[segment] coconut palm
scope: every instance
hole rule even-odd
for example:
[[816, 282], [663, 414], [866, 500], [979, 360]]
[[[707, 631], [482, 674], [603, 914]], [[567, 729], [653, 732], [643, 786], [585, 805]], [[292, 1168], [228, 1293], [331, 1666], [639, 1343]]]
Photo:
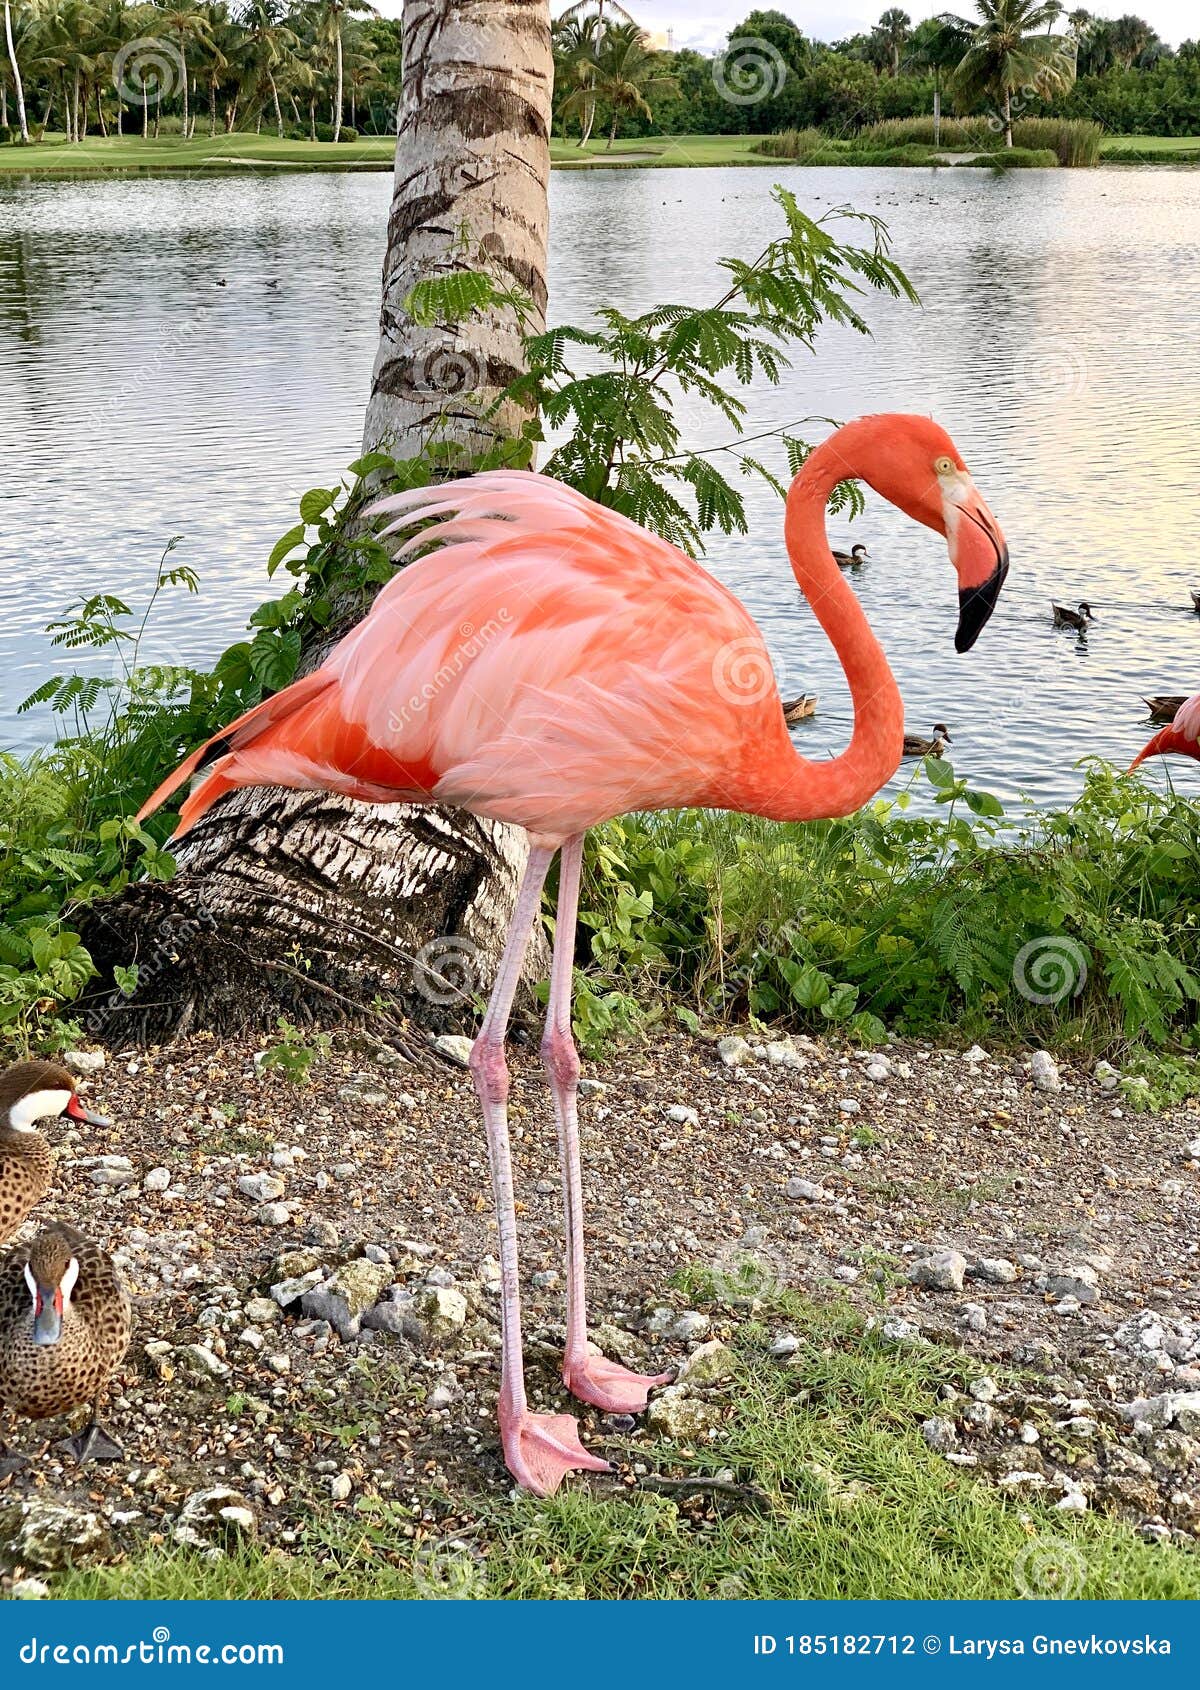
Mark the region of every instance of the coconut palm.
[[202, 10], [187, 4], [187, 0], [168, 0], [161, 13], [166, 27], [175, 37], [179, 45], [182, 88], [182, 129], [184, 140], [190, 135], [189, 109], [189, 88], [191, 76], [187, 55], [190, 42], [206, 49], [212, 45], [207, 20]]
[[946, 13], [944, 23], [962, 29], [968, 37], [967, 50], [952, 74], [953, 89], [961, 102], [991, 101], [1003, 121], [1006, 148], [1012, 148], [1012, 95], [1018, 89], [1033, 89], [1043, 97], [1071, 88], [1076, 75], [1075, 38], [1048, 33], [1063, 12], [1056, 0], [976, 0], [977, 18], [971, 21]]
[[944, 17], [924, 20], [913, 33], [906, 61], [916, 69], [931, 71], [933, 79], [933, 140], [935, 147], [940, 145], [942, 84], [944, 75], [958, 65], [968, 46], [968, 33], [951, 19]]
[[339, 141], [342, 124], [344, 95], [344, 77], [342, 19], [345, 13], [377, 14], [377, 8], [366, 0], [318, 0], [319, 35], [332, 49], [335, 72], [335, 89], [333, 107], [333, 140]]
[[598, 40], [594, 56], [594, 72], [591, 82], [574, 90], [564, 102], [563, 111], [584, 111], [591, 100], [603, 104], [610, 113], [610, 127], [606, 151], [612, 148], [621, 113], [640, 113], [648, 118], [653, 117], [649, 99], [677, 91], [676, 79], [657, 70], [658, 55], [647, 49], [643, 32], [634, 25], [607, 27]]
[[24, 96], [24, 90], [15, 42], [13, 29], [10, 0], [4, 0], [5, 35], [7, 52], [22, 142], [28, 144], [29, 134]]
[[899, 7], [891, 7], [882, 14], [876, 26], [875, 34], [884, 53], [893, 79], [899, 75], [901, 53], [912, 32], [912, 18]]
[[1109, 22], [1107, 32], [1112, 56], [1122, 68], [1128, 70], [1147, 50], [1156, 40], [1155, 32], [1147, 22], [1136, 15], [1126, 14]]
[[[598, 13], [574, 7], [571, 14], [565, 14], [555, 23], [552, 41], [555, 59], [555, 79], [557, 85], [573, 84], [580, 88], [592, 89], [594, 82], [596, 50], [605, 28]], [[585, 148], [590, 137], [595, 117], [596, 103], [594, 95], [580, 107], [580, 135], [578, 147]]]
[[240, 19], [246, 32], [246, 43], [258, 80], [265, 83], [273, 104], [278, 138], [283, 139], [283, 122], [276, 73], [296, 47], [298, 39], [293, 29], [284, 22], [284, 9], [278, 0], [253, 0]]

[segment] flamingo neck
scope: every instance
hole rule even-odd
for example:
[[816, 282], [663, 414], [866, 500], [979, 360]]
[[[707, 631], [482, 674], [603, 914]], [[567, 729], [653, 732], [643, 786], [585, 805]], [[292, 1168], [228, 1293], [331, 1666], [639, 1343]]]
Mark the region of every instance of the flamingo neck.
[[815, 450], [792, 485], [786, 504], [785, 539], [795, 578], [839, 657], [851, 691], [854, 708], [854, 730], [847, 749], [832, 760], [812, 761], [792, 752], [794, 761], [765, 813], [775, 820], [804, 820], [853, 814], [878, 792], [899, 767], [903, 746], [903, 703], [890, 667], [856, 596], [833, 558], [825, 530], [825, 511], [829, 495], [839, 481], [860, 472], [830, 440]]

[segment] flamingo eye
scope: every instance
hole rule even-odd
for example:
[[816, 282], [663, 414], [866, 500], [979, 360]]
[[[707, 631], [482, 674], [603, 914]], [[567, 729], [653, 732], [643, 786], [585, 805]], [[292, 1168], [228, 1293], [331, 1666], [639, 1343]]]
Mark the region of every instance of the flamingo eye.
[[958, 467], [954, 459], [947, 455], [937, 457], [934, 464], [935, 471], [940, 477], [958, 474]]

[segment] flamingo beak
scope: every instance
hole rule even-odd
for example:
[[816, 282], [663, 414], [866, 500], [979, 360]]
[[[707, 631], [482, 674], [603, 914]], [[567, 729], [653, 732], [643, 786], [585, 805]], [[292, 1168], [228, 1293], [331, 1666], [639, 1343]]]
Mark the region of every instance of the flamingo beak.
[[957, 498], [946, 503], [946, 530], [950, 552], [959, 578], [959, 619], [955, 637], [955, 650], [961, 654], [970, 650], [992, 614], [1009, 570], [1009, 550], [1000, 528], [985, 502], [967, 478]]
[[63, 1116], [84, 1124], [100, 1127], [110, 1127], [114, 1124], [111, 1119], [90, 1111], [86, 1108], [77, 1094], [73, 1095], [63, 1111]]

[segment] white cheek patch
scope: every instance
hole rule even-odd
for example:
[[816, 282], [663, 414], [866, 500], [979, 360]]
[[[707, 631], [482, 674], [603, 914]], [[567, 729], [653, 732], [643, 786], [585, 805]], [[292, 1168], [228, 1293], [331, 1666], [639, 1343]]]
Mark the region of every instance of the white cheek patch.
[[60, 1116], [70, 1102], [73, 1095], [71, 1091], [63, 1089], [44, 1089], [29, 1093], [11, 1106], [9, 1113], [9, 1124], [14, 1130], [27, 1132], [35, 1130], [35, 1123], [42, 1119]]
[[39, 1296], [37, 1282], [28, 1263], [24, 1267], [24, 1277], [32, 1297], [33, 1309], [35, 1316], [38, 1310]]
[[65, 1315], [70, 1306], [71, 1295], [78, 1279], [80, 1271], [80, 1265], [77, 1259], [72, 1258], [69, 1263], [61, 1281], [60, 1288], [63, 1300], [63, 1314]]

